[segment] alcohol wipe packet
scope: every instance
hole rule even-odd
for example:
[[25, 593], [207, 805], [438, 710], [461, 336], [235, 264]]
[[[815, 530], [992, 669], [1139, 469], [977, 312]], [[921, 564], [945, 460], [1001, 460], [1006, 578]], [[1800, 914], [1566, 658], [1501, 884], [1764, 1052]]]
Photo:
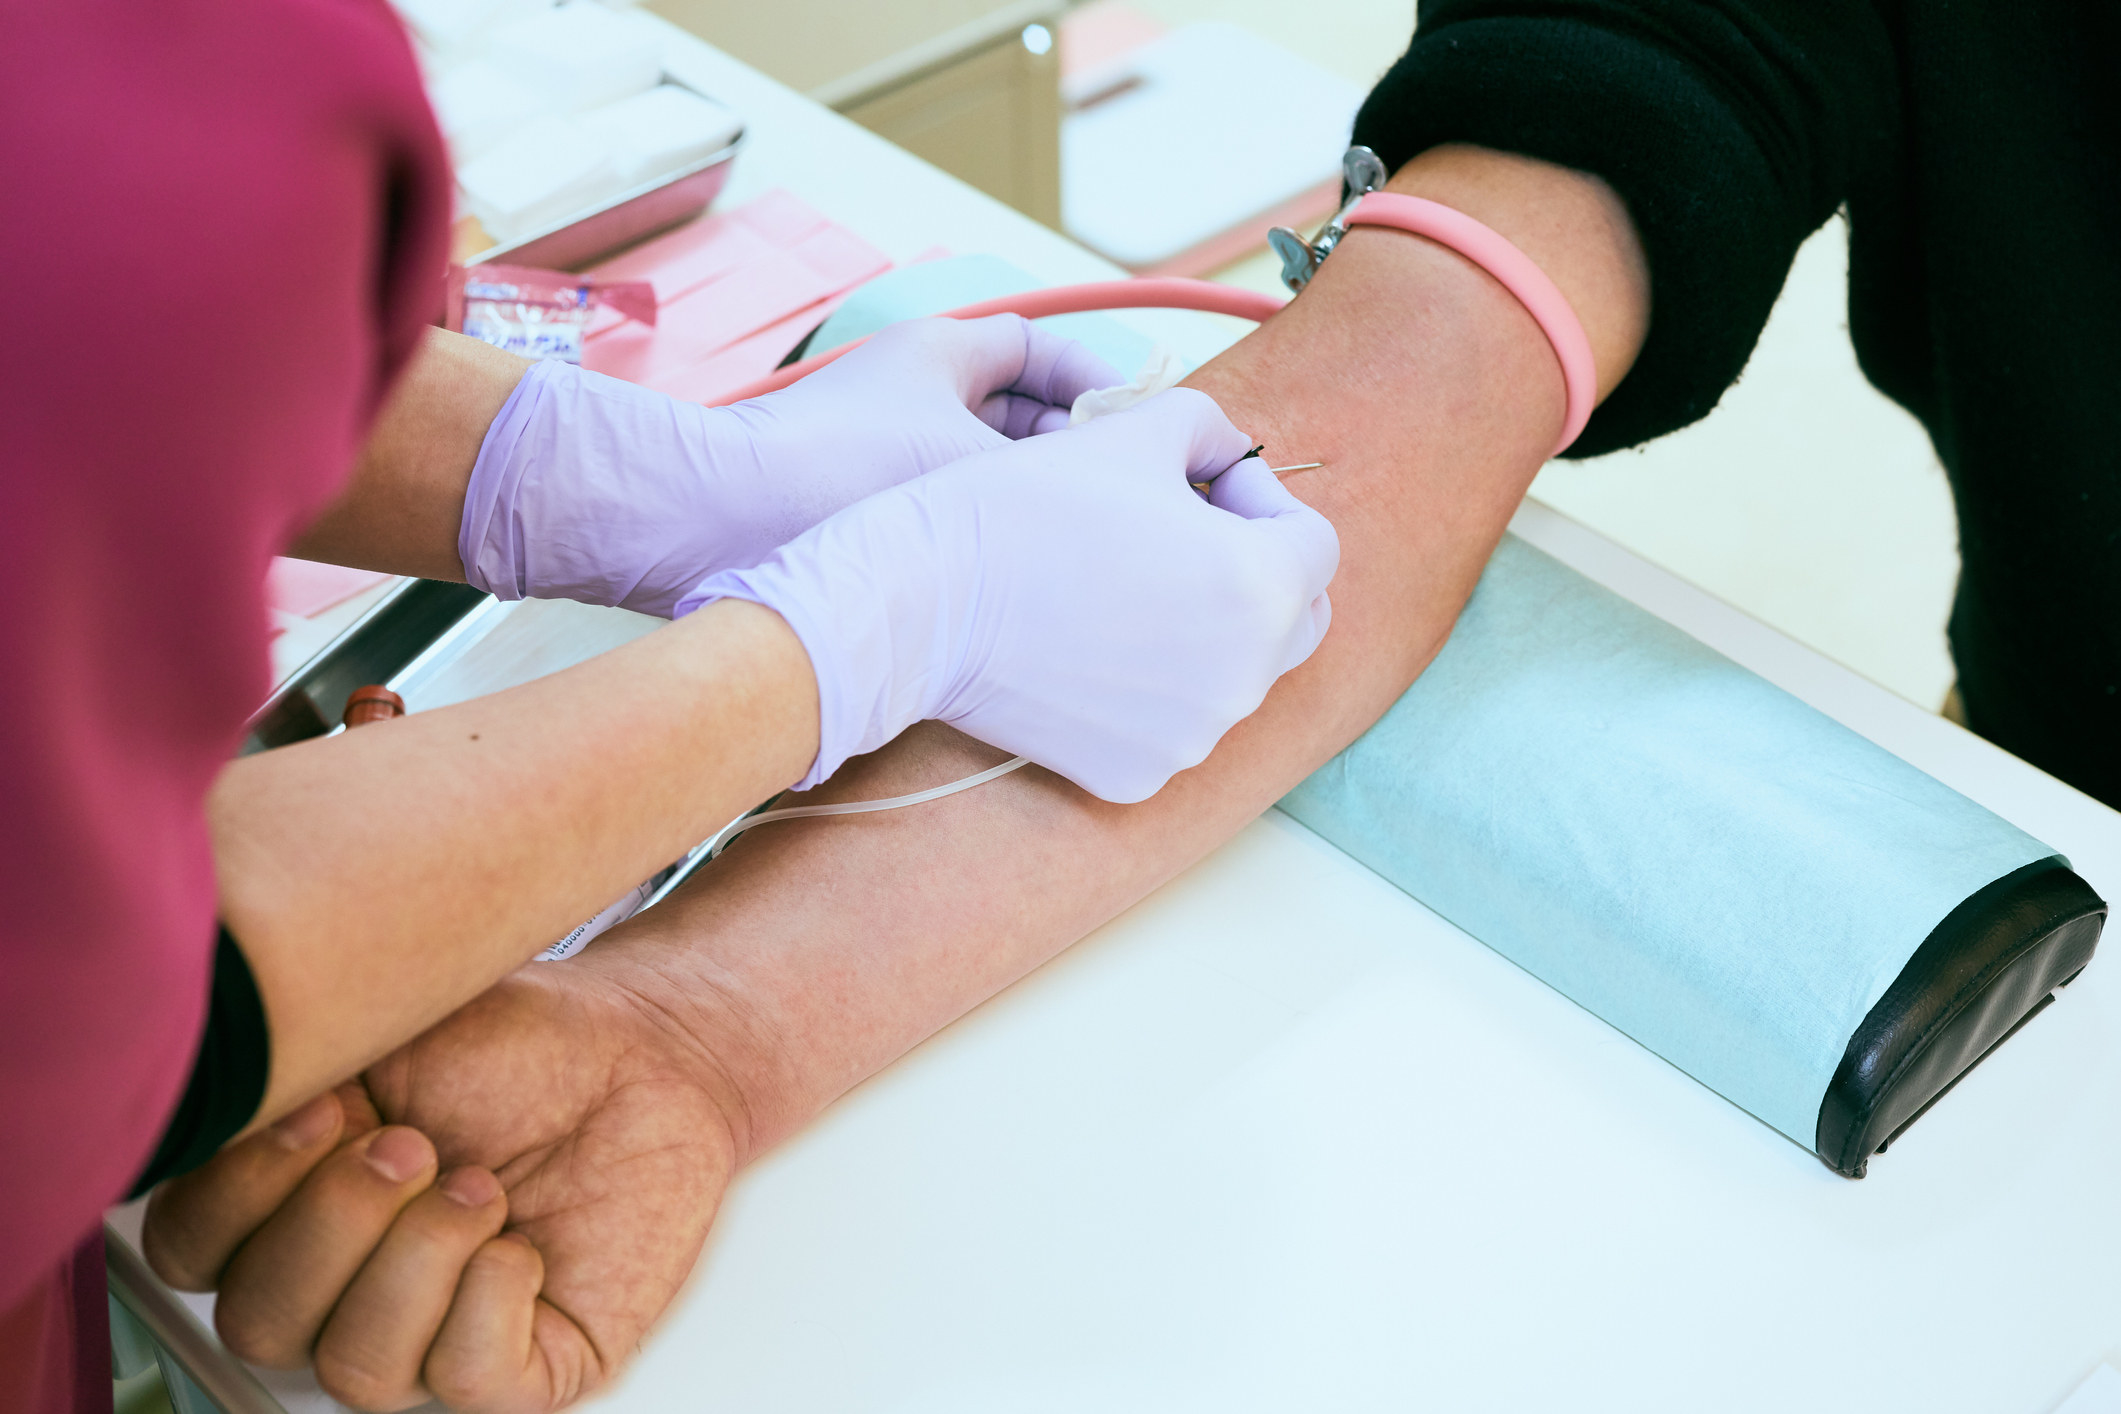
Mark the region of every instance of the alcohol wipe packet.
[[580, 365], [585, 337], [600, 307], [651, 326], [656, 323], [657, 299], [649, 281], [602, 281], [565, 272], [494, 264], [449, 267], [446, 326], [515, 354], [535, 359], [556, 359]]

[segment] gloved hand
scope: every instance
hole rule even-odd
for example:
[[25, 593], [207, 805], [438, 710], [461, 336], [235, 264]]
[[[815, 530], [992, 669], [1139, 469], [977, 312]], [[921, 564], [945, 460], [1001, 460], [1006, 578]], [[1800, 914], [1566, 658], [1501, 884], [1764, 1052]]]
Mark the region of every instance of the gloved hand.
[[[1199, 763], [1229, 728], [1257, 708], [1276, 678], [1308, 657], [1326, 631], [1339, 548], [1332, 526], [1283, 487], [1206, 394], [1181, 388], [1095, 422], [974, 456], [838, 512], [755, 567], [713, 575], [677, 604], [680, 615], [719, 597], [749, 599], [779, 612], [805, 645], [819, 681], [820, 752], [798, 789], [822, 782], [848, 757], [877, 749], [914, 722], [932, 718], [1054, 770], [1104, 800], [1127, 803], [1152, 796], [1173, 773]], [[1188, 483], [1214, 478], [1205, 500]]]
[[785, 390], [724, 408], [705, 408], [558, 362], [535, 364], [503, 406], [484, 439], [467, 491], [458, 544], [468, 583], [504, 598], [560, 597], [668, 616], [677, 597], [718, 569], [746, 567], [847, 504], [973, 453], [1066, 425], [1071, 404], [1081, 392], [1125, 381], [1097, 356], [1012, 314], [973, 321], [935, 319], [904, 322]]

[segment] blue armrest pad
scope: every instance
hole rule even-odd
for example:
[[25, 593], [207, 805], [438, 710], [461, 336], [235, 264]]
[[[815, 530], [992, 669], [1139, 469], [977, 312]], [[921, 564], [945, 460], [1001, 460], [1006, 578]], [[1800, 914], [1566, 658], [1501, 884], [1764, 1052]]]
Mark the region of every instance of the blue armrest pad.
[[[855, 290], [816, 331], [806, 351], [819, 354], [902, 320], [927, 316], [1005, 295], [1041, 288], [1043, 284], [1009, 262], [984, 254], [925, 261], [891, 270]], [[1149, 357], [1154, 345], [1148, 337], [1100, 313], [1056, 315], [1039, 321], [1043, 327], [1083, 343], [1110, 363], [1123, 379], [1132, 377]]]
[[[1962, 899], [2053, 850], [1681, 632], [1514, 538], [1505, 537], [1444, 651], [1384, 719], [1280, 803], [1285, 811], [1434, 910], [1810, 1150], [1822, 1099], [1853, 1033], [1929, 933]], [[992, 256], [966, 256], [901, 267], [857, 290], [817, 332], [813, 353], [902, 320], [1037, 286], [1031, 276]], [[1086, 313], [1045, 320], [1130, 375], [1150, 354], [1150, 340], [1107, 317]]]
[[1282, 800], [1282, 809], [1438, 913], [1810, 1150], [1823, 1096], [1855, 1029], [1944, 915], [1985, 884], [2056, 851], [1683, 633], [1513, 537], [1505, 537], [1442, 654], [1376, 726]]

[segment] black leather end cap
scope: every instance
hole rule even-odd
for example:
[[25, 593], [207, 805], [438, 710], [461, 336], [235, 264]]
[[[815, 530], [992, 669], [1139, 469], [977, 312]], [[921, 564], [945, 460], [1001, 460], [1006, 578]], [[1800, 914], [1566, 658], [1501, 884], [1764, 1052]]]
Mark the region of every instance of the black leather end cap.
[[2091, 960], [2107, 913], [2106, 902], [2057, 856], [2024, 866], [1975, 892], [1941, 921], [1857, 1029], [1821, 1102], [1815, 1150], [1828, 1167], [1851, 1179], [1863, 1178], [1869, 1161], [1996, 1047], [2045, 1006]]

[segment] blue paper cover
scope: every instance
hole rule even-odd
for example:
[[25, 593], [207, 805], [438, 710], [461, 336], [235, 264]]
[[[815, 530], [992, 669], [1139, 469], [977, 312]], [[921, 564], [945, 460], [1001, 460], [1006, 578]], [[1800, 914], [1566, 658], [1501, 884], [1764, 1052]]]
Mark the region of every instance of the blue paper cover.
[[1929, 933], [1963, 899], [2004, 874], [2056, 851], [1675, 628], [1513, 537], [1504, 538], [1445, 649], [1378, 724], [1280, 802], [1286, 812], [1458, 926], [1807, 1148], [1813, 1147], [1821, 1100], [1853, 1032]]

